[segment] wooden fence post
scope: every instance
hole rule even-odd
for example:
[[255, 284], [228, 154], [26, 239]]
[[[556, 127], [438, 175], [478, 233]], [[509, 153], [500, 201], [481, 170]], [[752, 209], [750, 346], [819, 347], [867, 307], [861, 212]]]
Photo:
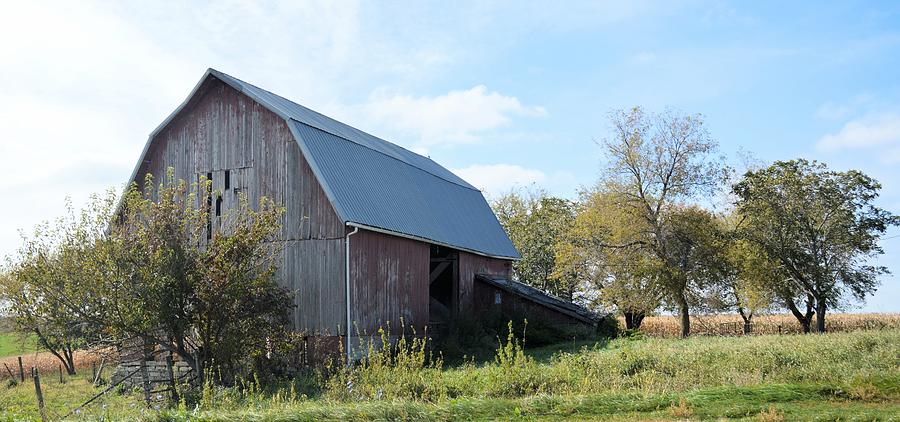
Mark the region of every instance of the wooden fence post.
[[39, 374], [36, 368], [32, 366], [31, 370], [34, 383], [38, 407], [42, 422], [47, 422], [47, 417], [46, 412], [44, 406], [44, 401], [41, 389], [40, 383]]
[[93, 384], [96, 381], [97, 377], [97, 369], [96, 362], [92, 362], [92, 375], [91, 380]]
[[103, 372], [103, 371], [105, 367], [106, 359], [104, 356], [101, 360], [100, 366], [95, 374], [93, 379], [92, 382], [95, 386], [98, 384]]
[[199, 386], [203, 386], [204, 382], [204, 369], [201, 364], [200, 355], [199, 351], [195, 351], [193, 355], [194, 357], [195, 365], [197, 372], [196, 377]]
[[63, 384], [65, 381], [63, 375], [62, 365], [60, 364], [58, 368], [59, 370], [59, 380], [60, 384]]
[[169, 382], [169, 386], [171, 393], [171, 399], [173, 404], [178, 404], [179, 398], [176, 386], [176, 381], [175, 374], [173, 366], [174, 366], [173, 360], [171, 351], [165, 357], [168, 374]]
[[149, 407], [151, 403], [151, 392], [149, 375], [146, 361], [147, 357], [146, 351], [144, 352], [140, 362], [140, 369], [145, 401], [146, 405]]
[[25, 378], [24, 368], [22, 358], [20, 355], [18, 358], [19, 369], [20, 377], [21, 382], [24, 382]]

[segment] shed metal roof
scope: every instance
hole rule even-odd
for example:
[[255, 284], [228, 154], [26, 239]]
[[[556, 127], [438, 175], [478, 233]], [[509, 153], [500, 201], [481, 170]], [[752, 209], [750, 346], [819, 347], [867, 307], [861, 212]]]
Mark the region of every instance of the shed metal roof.
[[518, 259], [519, 255], [480, 191], [434, 161], [309, 109], [270, 92], [210, 68], [202, 81], [211, 75], [249, 96], [286, 120], [319, 181], [343, 222], [428, 241], [492, 257]]

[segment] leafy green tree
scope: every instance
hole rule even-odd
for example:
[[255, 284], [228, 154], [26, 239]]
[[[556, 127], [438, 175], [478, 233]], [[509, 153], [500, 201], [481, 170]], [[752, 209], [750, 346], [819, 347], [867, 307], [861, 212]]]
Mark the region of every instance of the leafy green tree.
[[556, 247], [556, 267], [554, 275], [573, 276], [578, 280], [586, 282], [589, 288], [597, 292], [600, 305], [613, 307], [623, 314], [627, 329], [638, 329], [645, 316], [651, 313], [660, 305], [661, 296], [655, 279], [658, 265], [654, 257], [646, 254], [644, 250], [633, 248], [614, 248], [609, 245], [631, 244], [646, 227], [645, 221], [629, 208], [623, 206], [624, 196], [597, 190], [583, 192], [574, 223], [565, 237]]
[[[88, 346], [98, 338], [100, 333], [81, 321], [71, 307], [61, 305], [60, 300], [70, 301], [78, 296], [80, 287], [93, 282], [89, 254], [92, 245], [104, 235], [110, 213], [115, 203], [115, 194], [111, 191], [104, 197], [94, 195], [88, 209], [76, 215], [71, 203], [67, 201], [65, 216], [54, 221], [38, 225], [31, 237], [25, 237], [15, 261], [9, 261], [6, 276], [0, 279], [0, 301], [7, 304], [7, 313], [11, 316], [17, 331], [34, 335], [40, 347], [48, 351], [58, 359], [70, 375], [75, 375], [74, 350]], [[80, 311], [89, 310], [82, 305]]]
[[[249, 359], [257, 361], [279, 340], [287, 327], [292, 306], [292, 294], [276, 284], [275, 277], [282, 210], [263, 197], [255, 211], [242, 196], [235, 207], [214, 221], [206, 197], [211, 194], [208, 180], [189, 187], [183, 180], [175, 180], [171, 168], [166, 178], [157, 186], [149, 175], [142, 193], [131, 187], [124, 195], [118, 208], [110, 199], [81, 213], [92, 224], [64, 226], [59, 232], [39, 231], [38, 240], [26, 243], [26, 253], [14, 268], [15, 294], [5, 297], [29, 299], [13, 303], [13, 308], [27, 310], [16, 314], [27, 316], [41, 315], [42, 333], [49, 327], [60, 333], [78, 333], [70, 329], [77, 327], [92, 335], [89, 342], [68, 343], [63, 346], [68, 351], [84, 345], [129, 346], [135, 342], [172, 352], [195, 369], [217, 367], [225, 382], [241, 372], [242, 366]], [[49, 320], [51, 309], [64, 317]], [[58, 244], [45, 240], [57, 237], [65, 239]]]
[[199, 199], [209, 195], [209, 182], [204, 180], [190, 188], [184, 180], [174, 180], [171, 169], [166, 179], [156, 186], [149, 175], [145, 184], [147, 190], [142, 193], [132, 189], [125, 194], [119, 221], [113, 225], [105, 243], [97, 250], [106, 272], [97, 286], [106, 310], [98, 324], [121, 338], [133, 337], [177, 354], [196, 369], [214, 364], [228, 374], [236, 374], [243, 358], [264, 353], [267, 342], [279, 338], [287, 326], [292, 305], [292, 294], [277, 285], [274, 279], [282, 210], [263, 197], [255, 211], [242, 196], [234, 209], [226, 211], [216, 224], [209, 224], [212, 217], [209, 202]]
[[513, 191], [493, 201], [493, 207], [501, 224], [506, 230], [522, 257], [513, 266], [514, 276], [520, 281], [569, 300], [573, 298], [576, 287], [576, 280], [573, 274], [554, 277], [555, 249], [575, 219], [575, 204], [571, 201], [550, 196], [545, 191], [538, 190], [527, 192]]
[[660, 271], [654, 277], [665, 294], [665, 299], [677, 309], [681, 318], [682, 336], [690, 334], [690, 295], [689, 287], [703, 285], [696, 276], [706, 276], [709, 270], [697, 259], [709, 249], [692, 239], [690, 233], [702, 235], [705, 240], [713, 239], [707, 217], [697, 210], [679, 205], [712, 193], [721, 185], [728, 173], [728, 168], [714, 154], [718, 145], [710, 138], [700, 115], [682, 115], [670, 111], [659, 114], [648, 114], [638, 107], [611, 112], [612, 135], [603, 141], [606, 159], [606, 166], [600, 185], [603, 190], [624, 197], [623, 206], [643, 221], [642, 225], [629, 240], [620, 243], [603, 245], [607, 248], [643, 250], [658, 262]]
[[759, 312], [771, 307], [775, 301], [772, 280], [784, 277], [778, 264], [770, 259], [758, 246], [743, 239], [731, 239], [725, 252], [727, 269], [725, 273], [725, 278], [727, 293], [731, 300], [726, 302], [737, 311], [744, 321], [744, 332], [749, 334], [753, 318]]
[[856, 170], [841, 172], [830, 170], [823, 163], [799, 159], [788, 161], [778, 161], [766, 168], [748, 172], [732, 189], [739, 199], [737, 203], [738, 212], [746, 217], [741, 226], [741, 236], [756, 245], [781, 267], [787, 277], [772, 278], [774, 292], [808, 332], [813, 314], [816, 318], [816, 330], [824, 333], [826, 311], [840, 306], [848, 295], [862, 300], [876, 289], [879, 275], [888, 273], [887, 267], [868, 265], [869, 260], [883, 253], [878, 243], [879, 238], [890, 226], [900, 224], [897, 217], [873, 204], [881, 187], [877, 181]]

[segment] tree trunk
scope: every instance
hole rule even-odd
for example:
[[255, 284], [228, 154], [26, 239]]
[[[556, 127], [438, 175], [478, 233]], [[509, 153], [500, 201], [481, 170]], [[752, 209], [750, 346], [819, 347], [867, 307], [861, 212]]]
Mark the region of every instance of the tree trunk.
[[801, 325], [803, 333], [809, 334], [811, 330], [811, 324], [814, 313], [812, 305], [812, 298], [807, 297], [806, 312], [802, 314], [793, 301], [793, 299], [787, 298], [784, 300], [786, 305]]
[[689, 307], [686, 298], [682, 292], [678, 299], [680, 319], [681, 319], [681, 338], [687, 338], [690, 334], [690, 322]]
[[743, 327], [743, 334], [750, 334], [752, 330], [752, 319], [754, 314], [753, 311], [747, 312], [744, 311], [743, 307], [738, 306], [738, 311], [744, 322]]
[[45, 337], [40, 329], [36, 328], [32, 329], [32, 331], [36, 335], [41, 346], [55, 356], [66, 369], [67, 373], [71, 375], [75, 375], [75, 369], [73, 360], [71, 354], [71, 348], [66, 346], [61, 347], [51, 344], [47, 337]]
[[73, 376], [71, 375], [76, 375], [76, 370], [74, 362], [74, 351], [70, 348], [68, 348], [63, 351], [66, 363], [64, 365], [69, 376]]
[[642, 311], [623, 311], [623, 313], [625, 320], [626, 330], [638, 330], [646, 314]]
[[818, 333], [825, 333], [826, 331], [825, 323], [826, 309], [826, 304], [822, 301], [817, 301], [816, 310], [816, 329]]

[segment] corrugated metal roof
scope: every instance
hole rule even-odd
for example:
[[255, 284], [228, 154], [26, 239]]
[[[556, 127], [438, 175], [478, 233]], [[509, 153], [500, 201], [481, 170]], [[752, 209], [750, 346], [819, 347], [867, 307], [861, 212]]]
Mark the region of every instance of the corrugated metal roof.
[[309, 109], [270, 92], [210, 68], [208, 73], [246, 94], [286, 119], [312, 168], [343, 221], [422, 239], [489, 256], [517, 259], [519, 255], [480, 191], [434, 161]]
[[263, 89], [218, 71], [210, 69], [212, 75], [250, 96], [284, 117], [292, 119], [332, 134], [345, 140], [353, 142], [392, 157], [430, 173], [446, 180], [473, 189], [477, 189], [465, 181], [432, 160], [331, 118]]

